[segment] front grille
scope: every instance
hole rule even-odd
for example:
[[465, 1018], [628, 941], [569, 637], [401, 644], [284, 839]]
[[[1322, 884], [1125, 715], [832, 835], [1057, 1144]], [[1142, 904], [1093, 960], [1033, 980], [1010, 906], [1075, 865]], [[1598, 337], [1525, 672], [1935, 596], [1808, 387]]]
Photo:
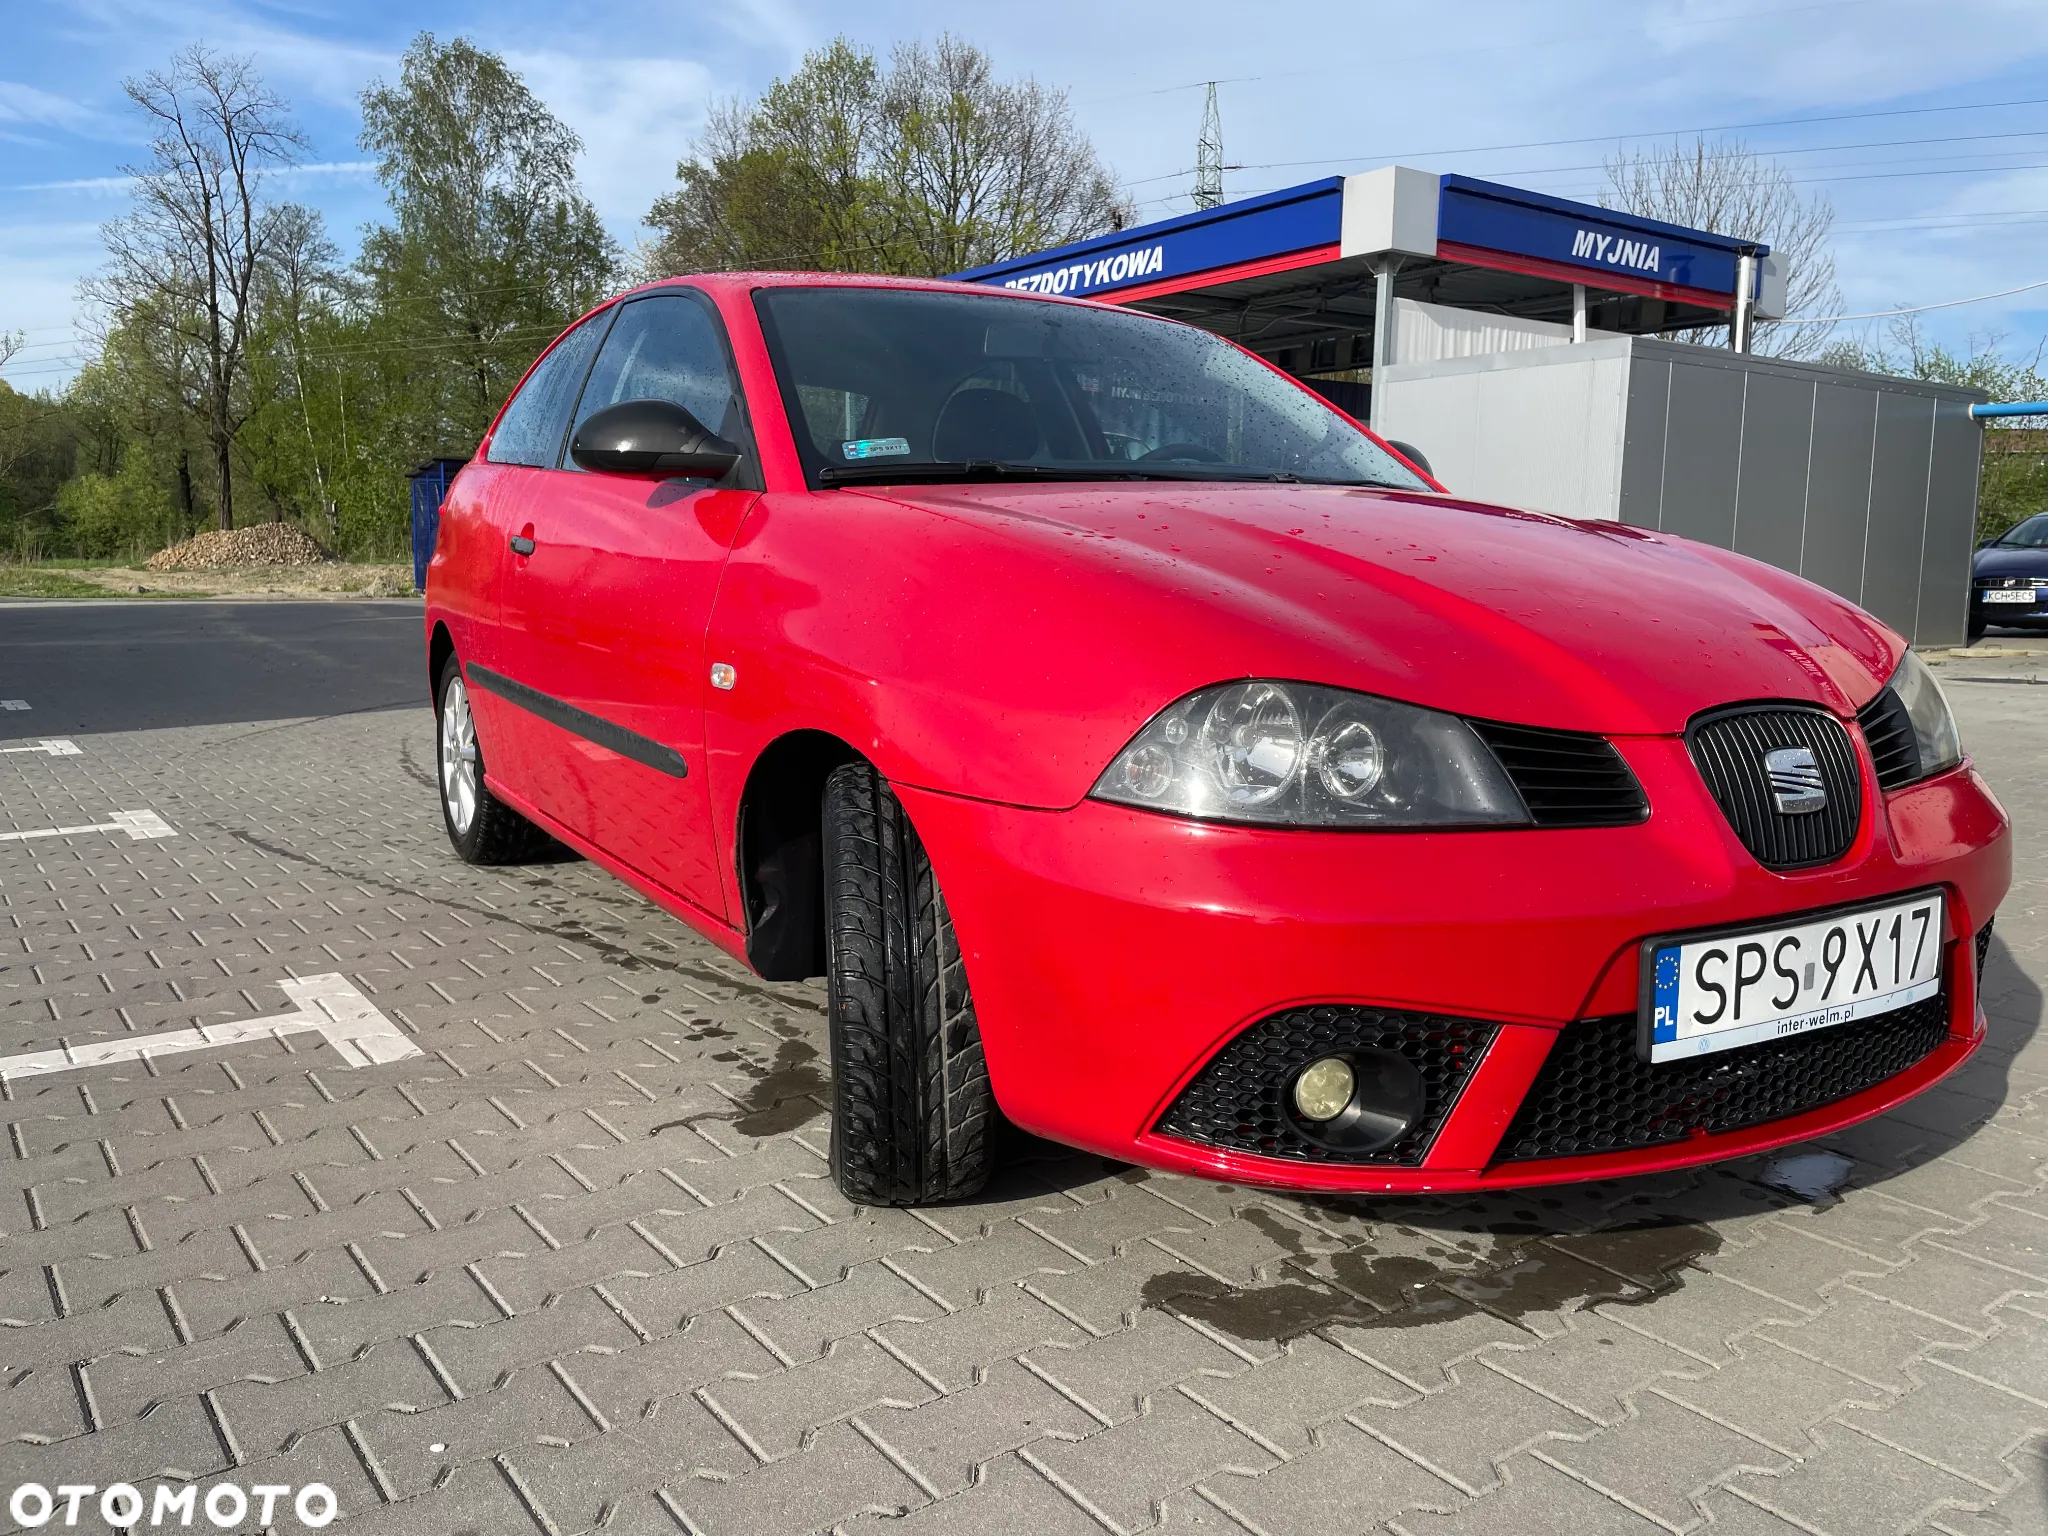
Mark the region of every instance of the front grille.
[[[1228, 1044], [1186, 1086], [1158, 1122], [1157, 1131], [1183, 1139], [1264, 1156], [1316, 1162], [1418, 1164], [1496, 1030], [1495, 1024], [1360, 1005], [1313, 1005], [1286, 1010], [1251, 1025]], [[1296, 1074], [1311, 1061], [1341, 1051], [1372, 1049], [1398, 1052], [1420, 1071], [1425, 1090], [1425, 1109], [1406, 1137], [1373, 1154], [1334, 1150], [1310, 1141], [1295, 1129], [1281, 1099]]]
[[[1861, 820], [1861, 784], [1857, 761], [1846, 730], [1838, 720], [1818, 708], [1750, 704], [1696, 719], [1687, 734], [1688, 747], [1699, 772], [1743, 845], [1767, 868], [1784, 870], [1830, 863], [1846, 852]], [[1791, 747], [1807, 747], [1820, 771], [1827, 798], [1824, 810], [1790, 816], [1777, 810], [1763, 758], [1768, 751]]]
[[1920, 777], [1918, 750], [1910, 718], [1903, 703], [1893, 690], [1886, 686], [1858, 712], [1857, 719], [1873, 757], [1876, 778], [1880, 788], [1889, 791], [1913, 782]]
[[1638, 1149], [1684, 1141], [1695, 1134], [1729, 1131], [1777, 1120], [1847, 1098], [1904, 1071], [1933, 1051], [1947, 1034], [1947, 996], [1939, 995], [1866, 1020], [1699, 1057], [1652, 1065], [1636, 1055], [1637, 1018], [1629, 1014], [1578, 1021], [1564, 1027], [1502, 1142], [1496, 1159], [1508, 1162]]
[[1992, 937], [1994, 919], [1989, 919], [1977, 932], [1974, 939], [1976, 978], [1981, 982]]
[[1490, 749], [1520, 794], [1537, 827], [1604, 827], [1636, 824], [1648, 816], [1648, 804], [1639, 785], [1614, 745], [1599, 735], [1542, 729], [1475, 720], [1468, 722]]

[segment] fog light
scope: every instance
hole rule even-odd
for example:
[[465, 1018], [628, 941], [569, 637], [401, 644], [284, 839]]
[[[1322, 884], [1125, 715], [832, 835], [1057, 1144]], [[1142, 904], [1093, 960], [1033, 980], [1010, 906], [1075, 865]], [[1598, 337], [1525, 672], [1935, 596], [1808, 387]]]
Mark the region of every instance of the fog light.
[[1350, 1049], [1343, 1055], [1316, 1059], [1295, 1078], [1290, 1095], [1293, 1123], [1298, 1133], [1312, 1142], [1341, 1154], [1362, 1155], [1385, 1150], [1404, 1139], [1425, 1116], [1428, 1094], [1420, 1071], [1399, 1052], [1376, 1047]]
[[1334, 1119], [1350, 1105], [1356, 1081], [1352, 1066], [1340, 1057], [1327, 1057], [1311, 1063], [1297, 1078], [1293, 1090], [1296, 1107], [1307, 1120], [1325, 1122]]

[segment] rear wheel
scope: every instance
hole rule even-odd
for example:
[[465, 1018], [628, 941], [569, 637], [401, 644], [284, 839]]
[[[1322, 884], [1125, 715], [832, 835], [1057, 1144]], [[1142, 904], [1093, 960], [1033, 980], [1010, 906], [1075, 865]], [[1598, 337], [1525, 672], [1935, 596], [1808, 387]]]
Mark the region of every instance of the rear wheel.
[[823, 805], [828, 994], [834, 1095], [831, 1165], [836, 1184], [849, 1199], [865, 1205], [910, 1205], [972, 1196], [989, 1177], [991, 1134], [996, 1118], [972, 999], [948, 909], [921, 841], [896, 797], [870, 765], [852, 762], [835, 770], [826, 781]]
[[466, 862], [480, 866], [522, 862], [552, 847], [554, 839], [495, 797], [485, 784], [484, 762], [465, 681], [456, 658], [451, 654], [444, 664], [437, 690], [437, 768], [444, 822], [455, 851]]

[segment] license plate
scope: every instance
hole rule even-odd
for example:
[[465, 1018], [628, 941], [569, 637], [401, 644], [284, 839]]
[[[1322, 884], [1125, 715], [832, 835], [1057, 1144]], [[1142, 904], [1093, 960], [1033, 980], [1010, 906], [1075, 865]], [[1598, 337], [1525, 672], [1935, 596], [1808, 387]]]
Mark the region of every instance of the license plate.
[[1639, 1054], [1654, 1063], [1686, 1058], [1840, 1025], [1905, 1006], [1938, 993], [1946, 932], [1943, 894], [1933, 890], [1873, 906], [1771, 926], [1645, 941], [1643, 958], [1644, 984], [1639, 1023]]
[[2032, 604], [2036, 602], [2036, 593], [2034, 589], [1985, 589], [1982, 594], [1983, 600], [1989, 604]]

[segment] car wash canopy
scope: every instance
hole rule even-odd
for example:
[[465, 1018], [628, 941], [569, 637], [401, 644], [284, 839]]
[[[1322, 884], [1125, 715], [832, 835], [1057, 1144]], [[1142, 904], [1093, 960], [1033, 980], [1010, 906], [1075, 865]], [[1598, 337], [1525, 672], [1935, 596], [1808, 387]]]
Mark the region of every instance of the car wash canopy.
[[1655, 333], [1727, 324], [1747, 291], [1758, 317], [1776, 314], [1783, 279], [1764, 246], [1467, 177], [1388, 167], [1361, 175], [1334, 177], [956, 274], [961, 280], [1033, 292], [1099, 298], [1190, 321], [1231, 337], [1299, 375], [1329, 373], [1397, 359], [1395, 350], [1375, 350], [1374, 337], [1391, 330], [1396, 299], [1463, 311], [1524, 332], [1576, 326], [1576, 332]]

